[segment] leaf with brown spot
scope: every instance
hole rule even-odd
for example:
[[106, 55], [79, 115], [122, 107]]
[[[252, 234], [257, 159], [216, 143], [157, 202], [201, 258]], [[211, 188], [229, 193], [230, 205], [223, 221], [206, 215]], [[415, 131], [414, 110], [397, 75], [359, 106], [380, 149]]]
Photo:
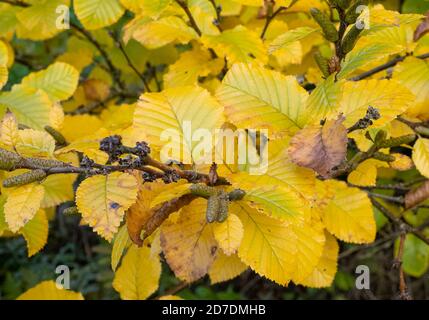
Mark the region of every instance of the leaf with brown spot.
[[429, 180], [424, 183], [418, 188], [410, 191], [405, 195], [405, 204], [407, 209], [412, 208], [416, 206], [421, 203], [427, 199], [429, 199]]
[[193, 282], [202, 277], [206, 274], [216, 258], [218, 248], [213, 233], [212, 226], [206, 222], [205, 215], [205, 211], [207, 204], [207, 200], [203, 199], [197, 199], [190, 205], [183, 208], [178, 219], [175, 223], [168, 221], [164, 223], [161, 229], [161, 246], [168, 264], [178, 278], [187, 282]]
[[427, 13], [426, 14], [425, 19], [418, 25], [414, 33], [414, 41], [416, 42], [429, 32], [429, 12]]
[[299, 131], [291, 140], [290, 145], [288, 150], [291, 160], [296, 164], [303, 167], [311, 168], [324, 177], [328, 177], [332, 169], [340, 164], [345, 159], [347, 148], [347, 129], [341, 124], [345, 119], [342, 115], [336, 120], [329, 120], [322, 126], [309, 126]]

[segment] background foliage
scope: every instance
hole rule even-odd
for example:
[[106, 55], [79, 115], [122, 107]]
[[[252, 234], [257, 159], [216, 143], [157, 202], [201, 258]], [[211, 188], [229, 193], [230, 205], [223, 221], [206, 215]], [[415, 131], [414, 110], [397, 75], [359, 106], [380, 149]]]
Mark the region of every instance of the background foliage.
[[[427, 63], [429, 43], [428, 1], [361, 1], [370, 6], [369, 30], [353, 29], [357, 15], [350, 18], [348, 1], [170, 0], [145, 1], [121, 0], [29, 0], [25, 1], [0, 1], [0, 93], [1, 136], [0, 253], [0, 298], [134, 299], [139, 298], [229, 299], [429, 299], [429, 201], [429, 127], [429, 68]], [[175, 121], [189, 119], [210, 131], [223, 126], [226, 118], [230, 127], [270, 129], [269, 173], [261, 177], [247, 176], [248, 166], [218, 164], [217, 170], [207, 165], [166, 166], [158, 160], [161, 130], [181, 127]], [[229, 194], [229, 215], [224, 223], [216, 210], [213, 224], [206, 224], [207, 201], [196, 196], [216, 201]], [[71, 268], [71, 291], [58, 291], [49, 280], [56, 279], [55, 268], [63, 263]], [[371, 270], [371, 290], [356, 290], [355, 267], [366, 264]], [[71, 6], [70, 29], [62, 30], [56, 26], [59, 5]], [[165, 202], [181, 213], [157, 219]], [[186, 155], [195, 159], [194, 146], [184, 144]], [[233, 199], [231, 193], [242, 188], [246, 193], [244, 198]], [[26, 161], [13, 158], [13, 154], [22, 155]], [[311, 210], [302, 209], [302, 200]]]

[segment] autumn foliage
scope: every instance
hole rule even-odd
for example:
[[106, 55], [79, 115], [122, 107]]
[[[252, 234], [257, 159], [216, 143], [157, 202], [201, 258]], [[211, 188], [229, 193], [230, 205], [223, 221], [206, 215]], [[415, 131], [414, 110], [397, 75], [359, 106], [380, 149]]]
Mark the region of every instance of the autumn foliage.
[[[394, 1], [290, 0], [104, 0], [0, 1], [0, 236], [25, 238], [29, 257], [44, 254], [50, 223], [59, 215], [80, 217], [80, 225], [89, 227], [111, 246], [111, 268], [115, 274], [111, 285], [123, 299], [147, 299], [157, 292], [164, 263], [185, 286], [208, 276], [212, 285], [234, 279], [248, 269], [282, 286], [297, 285], [314, 288], [330, 288], [338, 271], [339, 256], [364, 244], [370, 247], [389, 238], [392, 264], [396, 260], [399, 297], [411, 298], [404, 275], [421, 278], [429, 269], [429, 50], [428, 17], [419, 13], [402, 13], [390, 7]], [[58, 289], [52, 281], [44, 281], [21, 295], [21, 299], [83, 299], [82, 293]], [[219, 151], [216, 135], [226, 131], [236, 134], [232, 144]], [[71, 10], [70, 22], [60, 17], [59, 7]], [[240, 153], [240, 139], [246, 142], [246, 154]], [[164, 150], [167, 143], [171, 152], [166, 159]], [[177, 140], [165, 139], [173, 132]]]

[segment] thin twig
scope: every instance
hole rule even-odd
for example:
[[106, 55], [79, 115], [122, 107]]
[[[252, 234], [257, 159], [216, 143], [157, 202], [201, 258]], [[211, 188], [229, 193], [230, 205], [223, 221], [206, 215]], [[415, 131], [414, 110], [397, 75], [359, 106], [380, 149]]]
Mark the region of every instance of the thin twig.
[[[359, 81], [367, 78], [371, 76], [387, 69], [391, 68], [395, 66], [399, 63], [403, 61], [408, 57], [411, 55], [406, 55], [404, 56], [399, 56], [386, 63], [372, 69], [354, 77], [353, 77], [348, 80], [355, 81]], [[429, 53], [426, 53], [415, 57], [423, 60], [429, 58]]]

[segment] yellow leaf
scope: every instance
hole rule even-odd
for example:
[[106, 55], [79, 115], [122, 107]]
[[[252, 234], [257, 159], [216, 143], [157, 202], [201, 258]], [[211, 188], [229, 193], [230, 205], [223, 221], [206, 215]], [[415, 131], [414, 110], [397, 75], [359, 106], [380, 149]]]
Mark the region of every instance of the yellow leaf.
[[50, 120], [49, 120], [51, 127], [57, 130], [59, 130], [62, 126], [64, 119], [64, 113], [63, 109], [60, 104], [56, 103], [55, 103], [52, 108], [49, 116]]
[[3, 145], [5, 145], [10, 148], [14, 147], [18, 141], [19, 137], [18, 129], [18, 125], [16, 121], [16, 119], [13, 114], [9, 113], [4, 116], [0, 128], [0, 140]]
[[165, 190], [156, 195], [153, 199], [150, 204], [150, 208], [153, 208], [162, 203], [173, 199], [178, 198], [186, 194], [190, 193], [190, 189], [189, 189], [192, 184], [180, 184], [178, 185], [173, 185], [173, 187], [170, 187], [166, 186]]
[[343, 87], [343, 95], [338, 112], [342, 112], [346, 118], [344, 125], [350, 127], [355, 124], [358, 120], [364, 117], [369, 106], [371, 106], [378, 109], [381, 115], [380, 119], [374, 121], [373, 127], [378, 128], [388, 123], [408, 109], [414, 99], [414, 95], [405, 87], [392, 80], [364, 80], [356, 82], [346, 82]]
[[5, 85], [8, 79], [8, 59], [9, 61], [8, 53], [8, 49], [6, 45], [3, 41], [0, 41], [0, 89]]
[[1, 4], [0, 5], [0, 33], [4, 35], [6, 35], [9, 33], [13, 33], [19, 23], [18, 19], [17, 18], [17, 13], [22, 10], [24, 9], [22, 8], [3, 3]]
[[113, 282], [114, 289], [120, 293], [121, 299], [126, 300], [142, 300], [147, 298], [157, 290], [161, 271], [161, 264], [158, 256], [152, 258], [150, 249], [146, 246], [139, 247], [132, 245], [128, 250], [124, 257], [121, 265], [116, 272]]
[[61, 6], [70, 7], [70, 0], [50, 0], [48, 1], [32, 1], [34, 4], [19, 11], [16, 16], [20, 23], [18, 26], [17, 31], [18, 38], [22, 39], [39, 40], [43, 40], [51, 38], [64, 30], [57, 27], [57, 22], [59, 21], [60, 14], [56, 12], [57, 8]]
[[412, 169], [414, 166], [414, 164], [410, 157], [409, 157], [406, 155], [399, 153], [392, 153], [391, 155], [395, 157], [395, 161], [389, 163], [389, 166], [394, 169], [400, 171], [406, 171]]
[[25, 156], [36, 157], [52, 157], [55, 149], [55, 141], [53, 137], [46, 132], [30, 129], [19, 130], [19, 137], [17, 142], [15, 146], [18, 153]]
[[240, 245], [243, 235], [243, 226], [240, 220], [237, 216], [233, 214], [229, 214], [227, 218], [224, 222], [220, 223], [215, 223], [213, 227], [214, 236], [219, 246], [227, 256], [231, 256], [232, 254], [236, 253]]
[[244, 204], [240, 202], [233, 203], [230, 210], [239, 216], [244, 226], [244, 236], [238, 251], [238, 255], [242, 261], [248, 265], [256, 272], [281, 285], [286, 285], [293, 278], [299, 280], [309, 275], [317, 264], [322, 252], [324, 240], [322, 228], [317, 231], [309, 226], [299, 226], [275, 219], [260, 213]]
[[[133, 127], [140, 136], [145, 135], [148, 142], [152, 145], [158, 146], [162, 148], [161, 153], [162, 162], [172, 158], [187, 164], [204, 160], [212, 148], [207, 148], [207, 144], [202, 145], [199, 136], [197, 142], [195, 137], [199, 129], [209, 130], [207, 131], [213, 135], [216, 128], [220, 128], [224, 120], [223, 115], [223, 109], [219, 103], [212, 97], [208, 91], [199, 87], [178, 87], [165, 90], [159, 93], [147, 93], [141, 96], [135, 111]], [[211, 140], [207, 142], [212, 144]]]
[[189, 0], [187, 3], [191, 13], [193, 15], [194, 19], [202, 34], [212, 35], [216, 35], [220, 34], [219, 29], [215, 26], [214, 22], [217, 18], [216, 10], [212, 3], [208, 0]]
[[233, 29], [227, 30], [218, 35], [204, 35], [201, 39], [204, 45], [215, 50], [218, 56], [227, 58], [230, 63], [249, 63], [254, 62], [265, 64], [268, 62], [268, 56], [263, 42], [255, 32], [245, 28], [244, 26], [239, 25]]
[[160, 300], [165, 300], [169, 301], [174, 300], [184, 300], [181, 297], [173, 295], [165, 295], [167, 296], [162, 296], [157, 299]]
[[212, 60], [209, 52], [200, 48], [198, 48], [184, 52], [176, 62], [169, 67], [169, 71], [164, 76], [164, 84], [166, 88], [198, 84], [199, 78], [207, 76], [211, 73], [216, 74], [220, 72], [223, 67], [224, 63], [222, 59]]
[[230, 280], [238, 276], [248, 268], [240, 259], [236, 254], [228, 256], [221, 251], [219, 251], [217, 256], [214, 262], [209, 271], [211, 285]]
[[419, 138], [416, 142], [414, 146], [412, 157], [413, 160], [419, 172], [424, 176], [428, 178], [429, 178], [429, 139], [421, 138]]
[[276, 179], [264, 175], [256, 176], [241, 174], [235, 174], [228, 177], [228, 179], [236, 188], [240, 188], [247, 192], [243, 199], [251, 207], [255, 209], [259, 212], [278, 219], [288, 221], [301, 222], [308, 218], [308, 202], [299, 194], [287, 185], [284, 183], [279, 183]]
[[116, 22], [123, 14], [125, 10], [121, 5], [118, 0], [74, 0], [74, 7], [76, 15], [85, 28], [89, 30], [93, 30], [102, 28], [110, 25]]
[[276, 51], [285, 47], [296, 41], [301, 40], [310, 35], [318, 30], [319, 29], [308, 27], [298, 27], [298, 28], [290, 30], [280, 35], [272, 41], [269, 47], [269, 53], [272, 54]]
[[57, 101], [66, 100], [72, 96], [77, 87], [79, 78], [79, 72], [71, 65], [61, 62], [56, 62], [48, 67], [47, 69], [37, 72], [32, 73], [23, 79], [21, 83], [23, 86], [35, 89], [40, 89], [47, 93], [49, 97], [53, 102]]
[[63, 289], [59, 289], [54, 281], [50, 280], [48, 281], [44, 281], [40, 283], [34, 287], [28, 290], [17, 298], [17, 300], [84, 300], [84, 299], [81, 293]]
[[373, 161], [370, 159], [359, 164], [357, 168], [349, 174], [347, 181], [352, 184], [359, 186], [375, 186], [376, 184], [377, 172], [377, 168]]
[[403, 62], [397, 65], [394, 70], [393, 78], [411, 91], [416, 96], [407, 112], [407, 114], [413, 116], [428, 115], [427, 106], [429, 99], [429, 65], [426, 61], [412, 57], [410, 57]]
[[29, 258], [34, 255], [40, 251], [46, 244], [48, 237], [48, 231], [49, 227], [47, 218], [44, 210], [39, 210], [36, 214], [20, 231], [20, 232], [24, 237], [27, 243], [28, 253]]
[[3, 106], [7, 107], [16, 116], [18, 123], [23, 124], [35, 129], [42, 129], [49, 124], [49, 117], [52, 104], [47, 94], [43, 91], [19, 85], [15, 85], [10, 92], [7, 92], [0, 94], [0, 108]]
[[303, 124], [302, 117], [305, 107], [308, 95], [304, 89], [299, 85], [295, 77], [289, 76], [285, 76], [277, 72], [255, 66], [242, 64], [236, 64], [229, 71], [223, 81], [222, 85], [218, 90], [216, 95], [219, 100], [225, 107], [225, 111], [229, 120], [241, 128], [269, 129], [270, 139], [273, 135], [292, 134], [298, 131]]
[[81, 183], [78, 188], [76, 194], [76, 203], [79, 210], [82, 214], [82, 222], [90, 225], [96, 232], [107, 240], [111, 241], [119, 226], [123, 218], [125, 212], [136, 200], [138, 188], [136, 179], [131, 174], [116, 172], [105, 176], [95, 176], [88, 178]]
[[154, 18], [158, 18], [163, 12], [170, 4], [173, 0], [120, 0], [120, 3], [126, 8], [131, 11], [135, 13], [141, 13], [146, 16]]
[[332, 75], [317, 86], [311, 93], [307, 101], [306, 112], [308, 119], [308, 124], [317, 124], [329, 114], [333, 114], [338, 108], [339, 102], [341, 100], [342, 92], [342, 81], [336, 81], [334, 74]]
[[11, 231], [16, 232], [34, 217], [36, 213], [39, 209], [44, 195], [44, 188], [38, 184], [35, 183], [13, 188], [8, 192], [8, 196], [4, 207], [5, 219]]
[[103, 123], [95, 116], [84, 114], [82, 115], [76, 115], [74, 116], [66, 115], [64, 119], [63, 125], [60, 131], [63, 136], [65, 137], [66, 141], [71, 142], [88, 136], [94, 134], [98, 129], [102, 127]]
[[[125, 28], [126, 31], [125, 36], [125, 40], [131, 37], [133, 38], [149, 49], [154, 49], [159, 48], [173, 42], [184, 44], [198, 37], [197, 33], [180, 18], [175, 16], [169, 16], [153, 21], [145, 19], [141, 22], [132, 20]], [[133, 24], [140, 23], [137, 29]]]
[[133, 242], [138, 244], [142, 243], [141, 237], [141, 233], [148, 220], [150, 219], [153, 213], [151, 210], [151, 203], [156, 196], [160, 193], [165, 190], [166, 185], [162, 182], [158, 181], [157, 182], [145, 183], [141, 184], [140, 183], [141, 187], [138, 193], [136, 202], [130, 207], [126, 214], [126, 220], [128, 232]]
[[287, 185], [302, 196], [304, 198], [312, 197], [315, 191], [315, 185], [316, 177], [313, 170], [297, 166], [290, 159], [287, 152], [288, 142], [281, 139], [269, 142], [268, 167], [266, 175], [276, 179], [279, 183]]
[[329, 180], [324, 183], [325, 187], [334, 190], [334, 196], [322, 213], [322, 219], [328, 231], [341, 240], [352, 243], [370, 243], [374, 241], [376, 233], [376, 227], [371, 203], [366, 193], [356, 188], [350, 188], [342, 181]]
[[128, 234], [127, 226], [123, 225], [119, 230], [114, 239], [113, 244], [111, 255], [111, 267], [113, 271], [116, 271], [118, 265], [120, 261], [125, 250], [127, 250], [130, 245], [131, 245], [131, 241]]
[[207, 200], [199, 199], [194, 201], [188, 206], [181, 209], [179, 219], [175, 223], [168, 221], [162, 225], [161, 234], [161, 246], [168, 264], [178, 278], [187, 282], [192, 282], [204, 276], [207, 272], [215, 259], [218, 247], [215, 239], [213, 235], [212, 226], [206, 222], [205, 212]]
[[337, 269], [337, 263], [339, 248], [337, 241], [333, 236], [326, 232], [325, 233], [326, 241], [323, 250], [322, 256], [319, 261], [316, 267], [313, 271], [311, 275], [304, 280], [299, 283], [308, 287], [317, 288], [330, 287], [334, 279]]
[[74, 195], [73, 188], [73, 184], [76, 179], [77, 174], [53, 174], [55, 175], [50, 175], [43, 180], [41, 184], [45, 190], [44, 195], [42, 202], [42, 207], [45, 208], [53, 207], [65, 202], [73, 200]]

